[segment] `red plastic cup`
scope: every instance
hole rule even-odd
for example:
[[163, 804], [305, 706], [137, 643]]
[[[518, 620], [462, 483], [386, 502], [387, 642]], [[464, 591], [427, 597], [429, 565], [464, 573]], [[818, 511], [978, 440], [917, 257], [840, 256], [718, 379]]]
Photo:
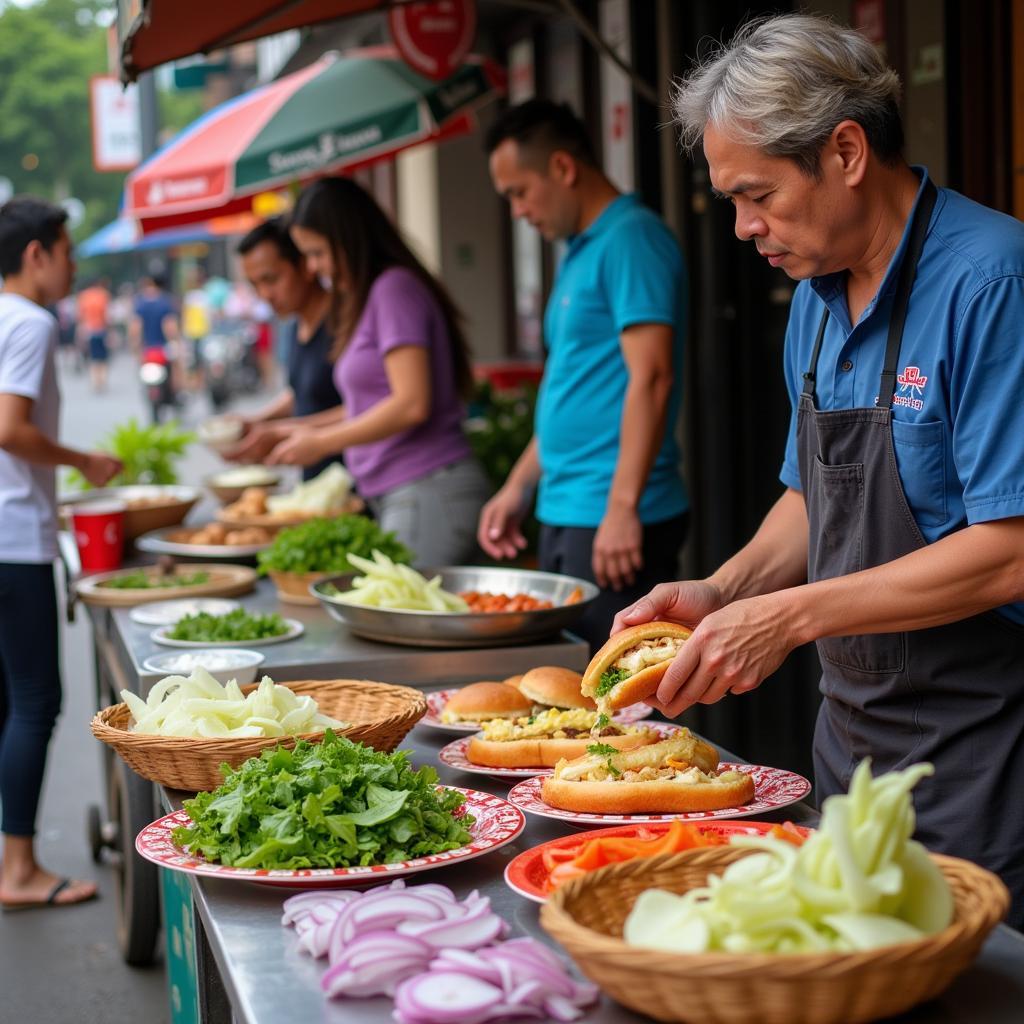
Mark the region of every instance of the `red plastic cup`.
[[123, 546], [125, 503], [116, 501], [96, 501], [74, 506], [71, 511], [72, 523], [82, 571], [101, 572], [119, 568], [122, 560]]

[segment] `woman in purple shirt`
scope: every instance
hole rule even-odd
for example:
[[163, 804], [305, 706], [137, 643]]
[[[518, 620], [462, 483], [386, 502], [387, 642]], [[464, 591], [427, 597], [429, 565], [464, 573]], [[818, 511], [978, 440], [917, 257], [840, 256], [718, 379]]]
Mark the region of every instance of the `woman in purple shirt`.
[[383, 211], [366, 191], [349, 179], [331, 178], [313, 183], [300, 196], [290, 223], [291, 235], [310, 268], [331, 287], [331, 322], [334, 333], [334, 378], [343, 405], [299, 420], [268, 455], [269, 464], [307, 465], [344, 449], [347, 468], [384, 529], [391, 530], [416, 553], [418, 564], [442, 565], [465, 561], [476, 553], [475, 524], [490, 491], [484, 473], [472, 455], [462, 430], [463, 398], [472, 385], [470, 358], [458, 311], [444, 288], [417, 260]]

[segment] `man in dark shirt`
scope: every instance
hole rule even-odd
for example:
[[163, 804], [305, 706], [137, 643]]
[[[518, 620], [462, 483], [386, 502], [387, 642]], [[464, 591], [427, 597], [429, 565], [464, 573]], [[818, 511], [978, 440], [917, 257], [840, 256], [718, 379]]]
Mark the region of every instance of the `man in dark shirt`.
[[[255, 414], [242, 418], [246, 431], [240, 444], [224, 455], [228, 458], [257, 461], [269, 452], [288, 431], [291, 417], [307, 417], [336, 407], [342, 402], [334, 384], [330, 356], [333, 340], [327, 324], [329, 297], [314, 274], [308, 270], [282, 219], [274, 217], [253, 229], [238, 245], [243, 273], [261, 298], [270, 305], [278, 318], [292, 318], [284, 327], [284, 348], [288, 355], [288, 386], [265, 407]], [[342, 461], [340, 453], [303, 470], [304, 480], [317, 475], [329, 462]]]

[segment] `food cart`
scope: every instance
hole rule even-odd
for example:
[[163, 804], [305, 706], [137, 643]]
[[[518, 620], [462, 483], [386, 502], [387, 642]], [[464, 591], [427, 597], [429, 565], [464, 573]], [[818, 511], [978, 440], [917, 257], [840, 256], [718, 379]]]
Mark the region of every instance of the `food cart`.
[[[269, 1024], [284, 1020], [391, 1021], [393, 1005], [389, 998], [325, 1000], [319, 985], [324, 965], [301, 952], [294, 931], [281, 926], [282, 902], [293, 890], [233, 880], [188, 876], [159, 869], [134, 852], [135, 835], [155, 818], [179, 807], [189, 794], [158, 788], [136, 775], [104, 747], [109, 785], [107, 809], [93, 811], [91, 832], [96, 855], [108, 848], [119, 877], [118, 898], [119, 941], [128, 963], [151, 963], [158, 938], [162, 895], [171, 1013], [173, 1022]], [[263, 670], [279, 683], [307, 679], [362, 678], [412, 685], [429, 691], [476, 680], [508, 676], [545, 663], [582, 670], [588, 658], [586, 645], [566, 632], [519, 646], [427, 649], [362, 640], [330, 619], [322, 608], [289, 608], [288, 614], [304, 623], [302, 637], [266, 648]], [[939, 998], [897, 1019], [915, 1023], [953, 1021], [1016, 1022], [1024, 995], [1024, 935], [1000, 925], [987, 940], [976, 963]], [[446, 885], [461, 899], [474, 889], [490, 898], [493, 910], [508, 923], [511, 937], [526, 935], [554, 944], [539, 925], [538, 907], [505, 885], [504, 867], [521, 852], [573, 831], [568, 823], [528, 816], [525, 830], [514, 842], [472, 860], [435, 869], [422, 879]], [[148, 627], [133, 622], [127, 609], [88, 608], [94, 632], [99, 703], [111, 703], [125, 687], [143, 696], [158, 677], [144, 671], [143, 662], [158, 650]], [[402, 743], [416, 765], [433, 764], [442, 782], [504, 796], [509, 783], [482, 775], [470, 776], [439, 762], [438, 751], [451, 737], [420, 723]], [[584, 1021], [623, 1022], [646, 1019], [605, 998], [585, 1013]], [[273, 586], [261, 580], [255, 592], [241, 599], [249, 611], [279, 609]], [[810, 804], [799, 803], [760, 818], [812, 824], [817, 816]], [[723, 759], [740, 762], [744, 759], [722, 751]]]

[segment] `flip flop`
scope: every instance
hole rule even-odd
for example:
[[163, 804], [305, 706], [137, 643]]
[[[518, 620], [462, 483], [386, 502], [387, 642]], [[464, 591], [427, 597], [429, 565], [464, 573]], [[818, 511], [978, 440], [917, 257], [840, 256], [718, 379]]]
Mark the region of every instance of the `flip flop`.
[[54, 885], [45, 900], [20, 902], [4, 902], [0, 905], [4, 913], [18, 912], [24, 910], [57, 907], [72, 906], [87, 902], [97, 897], [98, 891], [92, 893], [79, 899], [67, 901], [58, 901], [58, 896], [74, 882], [71, 878], [62, 878]]

